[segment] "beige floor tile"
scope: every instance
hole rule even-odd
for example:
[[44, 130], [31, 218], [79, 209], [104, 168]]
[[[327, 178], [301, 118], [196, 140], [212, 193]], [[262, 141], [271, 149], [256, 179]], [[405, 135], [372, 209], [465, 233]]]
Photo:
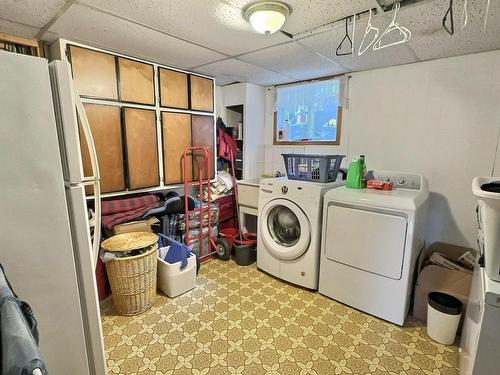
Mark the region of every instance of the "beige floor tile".
[[202, 266], [195, 289], [173, 300], [163, 295], [158, 295], [152, 308], [143, 314], [132, 317], [117, 316], [111, 307], [103, 311], [102, 318], [109, 374], [193, 374], [197, 375], [232, 374], [325, 374], [420, 374], [445, 375], [458, 374], [458, 346], [445, 346], [435, 343], [426, 334], [424, 326], [410, 318], [402, 328], [350, 308], [316, 293], [295, 287], [258, 271], [255, 266], [239, 267], [232, 261], [224, 262], [215, 260]]

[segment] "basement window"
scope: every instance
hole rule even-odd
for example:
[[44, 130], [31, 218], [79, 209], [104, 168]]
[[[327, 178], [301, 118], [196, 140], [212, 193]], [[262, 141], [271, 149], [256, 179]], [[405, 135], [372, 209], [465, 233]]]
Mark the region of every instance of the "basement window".
[[339, 78], [276, 87], [276, 108], [274, 120], [274, 145], [309, 144], [338, 145], [340, 140], [341, 114], [340, 99], [341, 83]]

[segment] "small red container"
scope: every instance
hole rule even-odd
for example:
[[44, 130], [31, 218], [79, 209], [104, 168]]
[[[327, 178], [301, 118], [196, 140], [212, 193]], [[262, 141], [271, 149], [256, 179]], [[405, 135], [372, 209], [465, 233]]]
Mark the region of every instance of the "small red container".
[[220, 236], [227, 241], [228, 244], [230, 249], [232, 249], [233, 244], [233, 240], [238, 233], [239, 232], [238, 229], [234, 228], [224, 228], [226, 229], [221, 229], [219, 232]]
[[251, 233], [247, 232], [242, 234], [242, 240], [240, 240], [238, 231], [237, 231], [234, 237], [234, 243], [237, 245], [249, 245], [256, 244], [257, 240], [257, 236], [256, 233]]

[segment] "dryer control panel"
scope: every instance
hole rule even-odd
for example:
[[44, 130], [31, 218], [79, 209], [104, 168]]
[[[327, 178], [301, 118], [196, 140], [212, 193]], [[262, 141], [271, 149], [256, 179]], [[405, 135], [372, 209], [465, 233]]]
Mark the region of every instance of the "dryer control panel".
[[368, 171], [368, 179], [391, 181], [393, 184], [394, 188], [410, 189], [415, 190], [420, 190], [422, 185], [421, 177], [420, 175], [400, 172], [377, 170], [372, 171]]

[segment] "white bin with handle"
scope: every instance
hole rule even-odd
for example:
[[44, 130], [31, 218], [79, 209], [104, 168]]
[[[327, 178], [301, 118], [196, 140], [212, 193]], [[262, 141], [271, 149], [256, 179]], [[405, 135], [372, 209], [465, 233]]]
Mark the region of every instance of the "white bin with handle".
[[430, 292], [428, 298], [427, 332], [427, 333], [433, 340], [446, 345], [450, 345], [454, 343], [462, 312], [462, 302], [453, 296], [439, 292]]
[[196, 286], [196, 257], [192, 251], [187, 259], [187, 266], [183, 269], [181, 269], [181, 262], [171, 264], [164, 261], [164, 259], [170, 247], [170, 246], [159, 248], [158, 255], [158, 288], [169, 297], [172, 298], [180, 295], [192, 289]]

